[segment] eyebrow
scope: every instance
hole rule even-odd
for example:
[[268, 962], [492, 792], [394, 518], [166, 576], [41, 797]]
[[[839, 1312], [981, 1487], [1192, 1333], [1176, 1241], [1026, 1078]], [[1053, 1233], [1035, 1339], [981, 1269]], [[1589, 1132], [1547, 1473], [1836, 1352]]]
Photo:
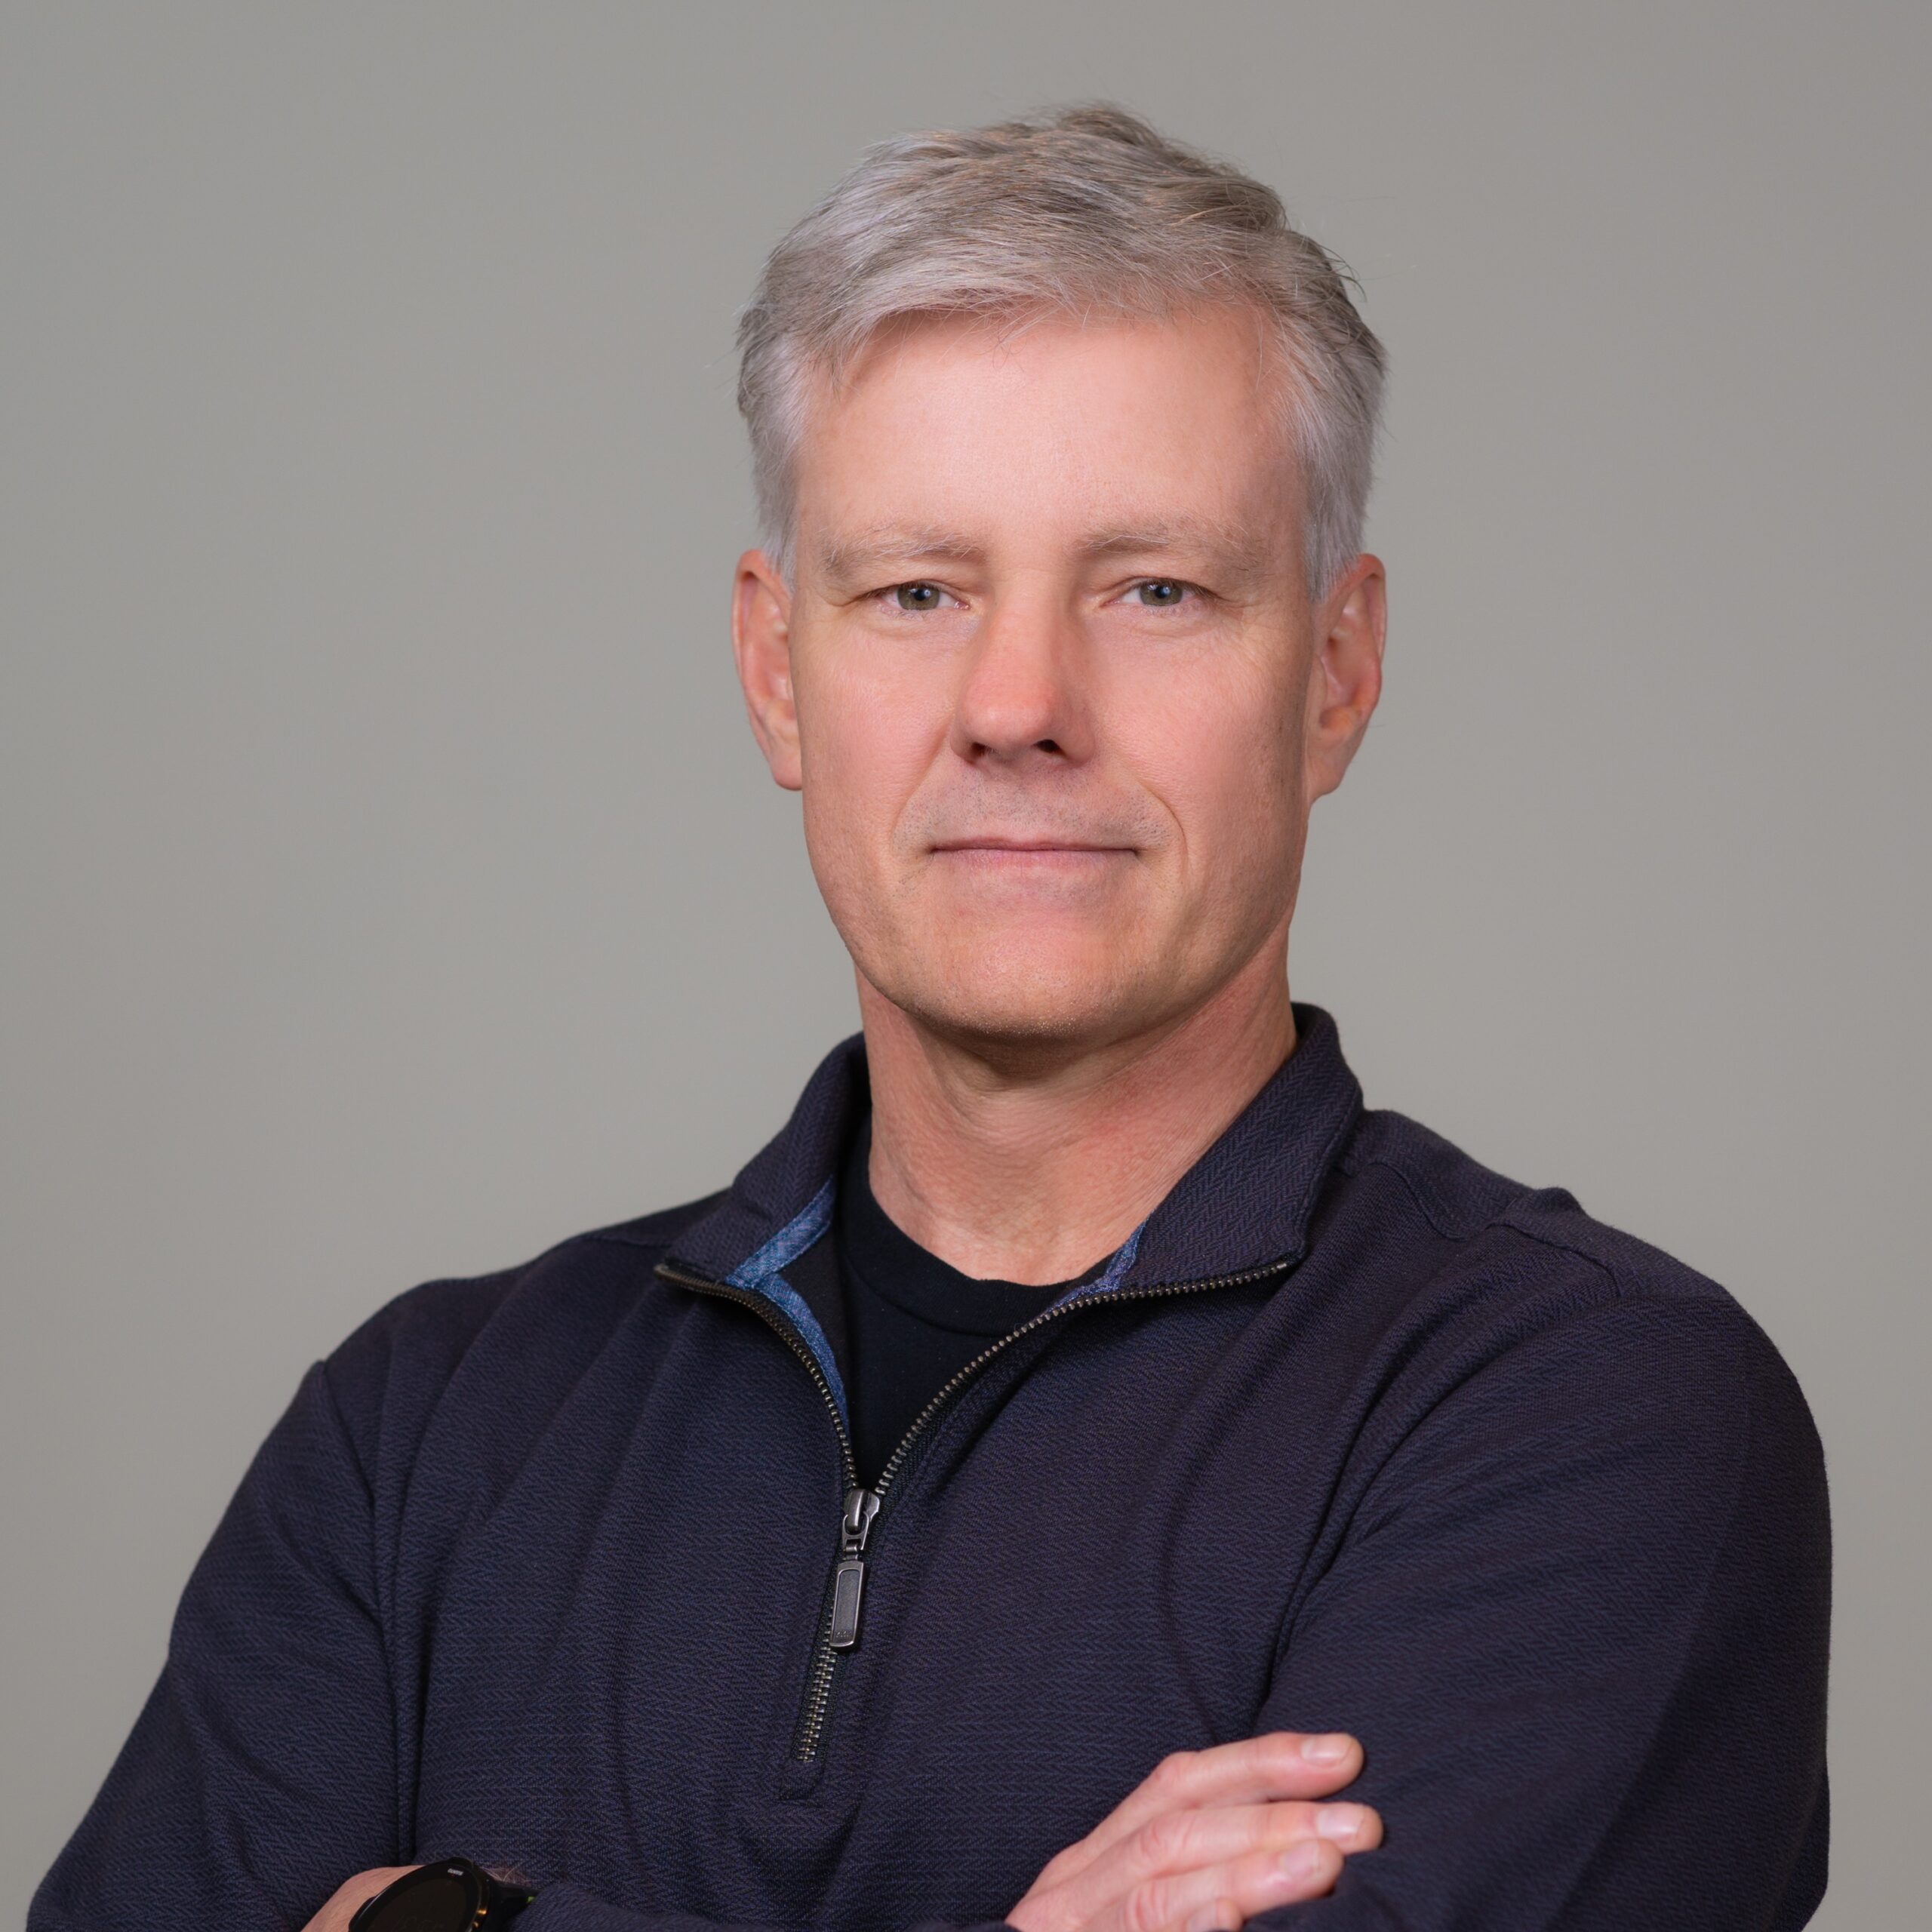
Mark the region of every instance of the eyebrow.
[[851, 582], [890, 565], [931, 561], [975, 562], [983, 561], [983, 549], [960, 533], [933, 527], [878, 525], [844, 537], [827, 537], [818, 546], [819, 562], [824, 576], [836, 583]]
[[1246, 575], [1259, 574], [1266, 568], [1273, 552], [1267, 531], [1243, 524], [1215, 518], [1164, 519], [1109, 528], [1091, 534], [1076, 546], [1076, 554], [1088, 559], [1131, 554], [1201, 556], [1225, 568]]
[[[1273, 554], [1266, 534], [1249, 526], [1215, 518], [1163, 519], [1100, 528], [1080, 539], [1072, 548], [1072, 556], [1083, 561], [1129, 555], [1204, 557], [1221, 568], [1246, 580], [1265, 572]], [[985, 547], [960, 531], [932, 526], [912, 526], [888, 523], [877, 525], [848, 536], [824, 537], [818, 546], [818, 560], [825, 577], [838, 584], [854, 581], [889, 566], [936, 561], [983, 563]]]

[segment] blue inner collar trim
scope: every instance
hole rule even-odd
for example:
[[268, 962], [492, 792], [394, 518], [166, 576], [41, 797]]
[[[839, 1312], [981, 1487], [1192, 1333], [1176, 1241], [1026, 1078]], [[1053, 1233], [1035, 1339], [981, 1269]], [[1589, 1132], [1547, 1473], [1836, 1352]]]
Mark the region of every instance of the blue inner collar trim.
[[[780, 1310], [801, 1337], [821, 1370], [848, 1431], [851, 1423], [848, 1398], [829, 1339], [805, 1300], [785, 1278], [782, 1271], [824, 1235], [832, 1223], [835, 1199], [835, 1178], [828, 1178], [802, 1211], [725, 1278], [728, 1284], [761, 1295]], [[1049, 1306], [1049, 1310], [1118, 1287], [1133, 1266], [1146, 1222], [1134, 1229], [1100, 1275], [1091, 1281], [1077, 1284]]]
[[804, 1208], [775, 1235], [725, 1278], [728, 1284], [760, 1294], [774, 1303], [799, 1332], [822, 1371], [832, 1392], [841, 1420], [849, 1431], [851, 1423], [848, 1398], [829, 1339], [804, 1299], [783, 1277], [783, 1270], [823, 1236], [832, 1223], [835, 1192], [835, 1180], [828, 1178]]

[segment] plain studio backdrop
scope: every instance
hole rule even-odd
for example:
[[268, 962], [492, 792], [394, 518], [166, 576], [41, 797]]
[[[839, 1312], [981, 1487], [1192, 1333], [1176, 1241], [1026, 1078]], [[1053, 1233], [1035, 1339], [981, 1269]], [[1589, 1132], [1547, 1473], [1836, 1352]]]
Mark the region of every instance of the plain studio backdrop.
[[15, 1917], [104, 1774], [162, 1660], [172, 1604], [247, 1461], [311, 1360], [411, 1283], [515, 1263], [570, 1232], [712, 1189], [777, 1128], [811, 1066], [857, 1020], [848, 964], [805, 867], [795, 800], [771, 785], [743, 721], [726, 638], [729, 575], [750, 528], [731, 334], [765, 250], [874, 138], [1106, 96], [1259, 173], [1353, 268], [1394, 371], [1371, 539], [1392, 573], [1387, 700], [1345, 789], [1316, 811], [1291, 980], [1334, 1013], [1367, 1091], [1524, 1181], [1556, 1185], [1726, 1283], [1775, 1337], [1809, 1392], [1829, 1452], [1837, 1534], [1832, 1889], [1819, 1924], [1863, 1932], [1924, 1922], [1925, 1513], [1927, 812], [1927, 87], [1932, 10], [1910, 5], [7, 5], [0, 11], [0, 919], [4, 919], [3, 1909]]

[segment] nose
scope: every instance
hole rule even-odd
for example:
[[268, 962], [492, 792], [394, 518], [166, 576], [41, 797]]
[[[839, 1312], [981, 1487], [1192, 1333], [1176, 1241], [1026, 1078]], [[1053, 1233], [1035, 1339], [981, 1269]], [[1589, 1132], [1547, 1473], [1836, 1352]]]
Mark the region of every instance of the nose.
[[1053, 608], [1044, 600], [1028, 600], [989, 611], [974, 641], [955, 707], [951, 735], [953, 751], [971, 763], [1005, 764], [1080, 761], [1091, 750], [1081, 641], [1070, 615]]

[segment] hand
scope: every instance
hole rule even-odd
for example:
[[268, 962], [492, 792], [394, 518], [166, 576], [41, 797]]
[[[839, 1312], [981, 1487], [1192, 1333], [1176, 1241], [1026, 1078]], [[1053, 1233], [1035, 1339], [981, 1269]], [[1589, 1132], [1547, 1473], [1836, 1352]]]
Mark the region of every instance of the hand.
[[1315, 1804], [1358, 1776], [1363, 1754], [1352, 1737], [1275, 1732], [1208, 1749], [1170, 1755], [1091, 1832], [1054, 1857], [1006, 1919], [1019, 1932], [1237, 1932], [1253, 1913], [1326, 1894], [1332, 1889], [1346, 1853], [1373, 1848], [1382, 1841], [1382, 1821], [1371, 1807], [1352, 1804]]
[[308, 1923], [303, 1932], [346, 1932], [352, 1917], [361, 1904], [416, 1866], [411, 1866], [374, 1869], [359, 1873], [343, 1883]]

